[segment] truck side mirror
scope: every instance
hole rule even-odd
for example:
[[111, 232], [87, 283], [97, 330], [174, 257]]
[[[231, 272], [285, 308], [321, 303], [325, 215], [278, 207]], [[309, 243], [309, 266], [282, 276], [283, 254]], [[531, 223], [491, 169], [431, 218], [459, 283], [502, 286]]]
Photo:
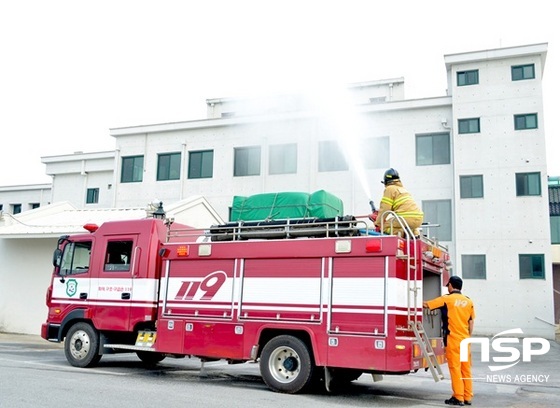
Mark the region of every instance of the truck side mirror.
[[53, 254], [53, 258], [52, 263], [53, 261], [53, 266], [58, 267], [60, 267], [61, 263], [62, 255], [62, 251], [60, 248], [56, 248]]

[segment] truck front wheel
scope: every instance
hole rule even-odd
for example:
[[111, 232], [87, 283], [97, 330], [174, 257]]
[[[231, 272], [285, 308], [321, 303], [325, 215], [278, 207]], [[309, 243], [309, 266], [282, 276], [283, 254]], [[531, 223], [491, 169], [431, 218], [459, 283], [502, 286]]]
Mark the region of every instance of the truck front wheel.
[[69, 329], [64, 342], [65, 355], [69, 363], [73, 366], [82, 368], [95, 366], [101, 358], [99, 351], [99, 334], [90, 324], [83, 322], [79, 322], [71, 326]]
[[311, 355], [308, 348], [303, 341], [293, 336], [287, 335], [281, 335], [270, 340], [263, 349], [260, 359], [260, 369], [263, 379], [269, 388], [274, 391], [293, 394], [298, 392], [309, 386], [313, 376], [314, 366]]

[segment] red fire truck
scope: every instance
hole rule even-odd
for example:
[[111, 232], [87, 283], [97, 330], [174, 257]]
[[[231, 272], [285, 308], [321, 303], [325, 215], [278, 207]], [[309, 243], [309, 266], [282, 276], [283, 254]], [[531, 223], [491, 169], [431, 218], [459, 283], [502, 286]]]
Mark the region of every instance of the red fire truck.
[[143, 362], [152, 365], [167, 357], [197, 356], [202, 362], [223, 359], [231, 363], [258, 361], [262, 377], [271, 390], [288, 393], [300, 392], [319, 381], [327, 388], [357, 379], [362, 373], [371, 373], [376, 381], [384, 374], [406, 374], [428, 368], [436, 381], [443, 378], [440, 365], [445, 361], [440, 316], [436, 314], [423, 315], [422, 300], [440, 295], [443, 284], [449, 277], [449, 256], [445, 247], [426, 237], [383, 235], [372, 233], [365, 222], [350, 216], [331, 219], [290, 222], [231, 223], [198, 230], [166, 220], [152, 218], [84, 225], [87, 233], [60, 237], [53, 259], [54, 269], [51, 284], [47, 291], [48, 319], [42, 326], [41, 336], [46, 340], [64, 343], [65, 356], [72, 366], [93, 367], [105, 353], [134, 351]]

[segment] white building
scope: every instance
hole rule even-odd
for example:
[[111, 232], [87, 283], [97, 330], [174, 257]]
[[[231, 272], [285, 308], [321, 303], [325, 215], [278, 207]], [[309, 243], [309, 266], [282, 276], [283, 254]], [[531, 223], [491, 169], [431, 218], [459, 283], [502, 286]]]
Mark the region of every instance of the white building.
[[40, 207], [49, 204], [51, 201], [51, 184], [32, 184], [29, 185], [0, 186], [0, 212], [14, 215], [22, 212]]
[[[43, 158], [48, 174], [54, 175], [53, 196], [62, 199], [67, 195], [85, 204], [90, 189], [99, 189], [99, 200], [118, 208], [144, 206], [156, 198], [168, 205], [194, 195], [203, 195], [225, 220], [234, 196], [265, 192], [326, 190], [343, 199], [346, 214], [363, 215], [370, 212], [368, 200], [380, 201], [383, 187], [379, 182], [387, 167], [394, 167], [425, 212], [425, 221], [441, 226], [429, 232], [449, 247], [455, 263], [454, 272], [465, 279], [464, 292], [475, 300], [477, 310], [476, 333], [491, 334], [519, 327], [527, 334], [552, 338], [554, 334], [553, 280], [541, 83], [547, 50], [547, 44], [530, 45], [449, 55], [445, 56], [448, 79], [448, 95], [414, 100], [404, 99], [404, 80], [400, 78], [355, 84], [344, 90], [326, 87], [321, 95], [288, 95], [262, 100], [208, 99], [208, 119], [111, 129], [116, 145], [116, 151], [102, 153], [103, 169], [95, 179], [89, 169], [89, 156]], [[115, 172], [107, 171], [111, 161]]]
[[[477, 332], [489, 334], [518, 327], [533, 335], [552, 337], [554, 320], [551, 253], [541, 84], [547, 49], [546, 43], [526, 46], [449, 55], [445, 56], [448, 79], [448, 96], [405, 101], [402, 79], [355, 84], [345, 93], [327, 88], [323, 95], [289, 96], [263, 101], [208, 100], [209, 120], [111, 129], [117, 144], [118, 181], [115, 191], [117, 205], [139, 205], [152, 195], [170, 203], [189, 194], [203, 194], [221, 214], [227, 214], [233, 196], [275, 191], [312, 191], [324, 189], [342, 198], [347, 214], [365, 214], [369, 211], [368, 200], [381, 198], [382, 186], [378, 182], [387, 167], [397, 167], [405, 184], [422, 204], [426, 221], [441, 225], [436, 235], [450, 247], [455, 262], [455, 272], [465, 278], [465, 291], [477, 300]], [[139, 187], [147, 194], [138, 196]]]
[[115, 166], [115, 151], [89, 153], [77, 152], [70, 155], [65, 155], [42, 157], [42, 161], [46, 166], [46, 174], [52, 176], [52, 202], [68, 201], [78, 208], [109, 208], [115, 205], [112, 190], [114, 182]]

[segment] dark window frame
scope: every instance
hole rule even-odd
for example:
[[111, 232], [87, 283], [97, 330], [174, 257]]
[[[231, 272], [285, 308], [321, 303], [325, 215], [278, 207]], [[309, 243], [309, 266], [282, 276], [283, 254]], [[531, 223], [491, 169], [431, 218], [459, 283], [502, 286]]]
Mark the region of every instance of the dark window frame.
[[168, 153], [159, 153], [158, 155], [156, 180], [161, 181], [180, 180], [181, 172], [181, 152], [170, 152]]
[[512, 81], [517, 81], [524, 80], [535, 79], [535, 64], [524, 64], [520, 65], [516, 65], [511, 67]]
[[203, 150], [189, 151], [188, 179], [198, 179], [213, 178], [213, 166], [214, 150], [210, 149], [208, 150]]
[[[424, 213], [424, 223], [440, 225], [439, 226], [429, 230], [430, 237], [435, 236], [441, 241], [452, 241], [453, 237], [453, 230], [452, 203], [450, 199], [436, 199], [432, 200], [422, 200], [422, 209]], [[427, 233], [426, 229], [423, 233]]]
[[458, 133], [461, 134], [467, 134], [480, 133], [480, 118], [466, 118], [464, 119], [458, 119]]
[[463, 279], [487, 279], [486, 260], [486, 254], [462, 254], [461, 257], [461, 261], [462, 275]]
[[[416, 166], [443, 165], [451, 164], [451, 149], [450, 134], [447, 132], [443, 133], [418, 134], [415, 136], [416, 158]], [[430, 152], [424, 152], [423, 149], [424, 147], [422, 141], [426, 140], [429, 139], [430, 147]], [[424, 153], [425, 158], [419, 154]]]
[[551, 244], [556, 245], [560, 244], [560, 215], [551, 215], [550, 217], [551, 239]]
[[22, 204], [20, 203], [14, 203], [16, 204], [11, 204], [12, 209], [12, 213], [13, 215], [20, 214], [22, 211]]
[[[515, 173], [516, 193], [517, 197], [538, 196], [542, 196], [542, 191], [541, 172], [525, 172], [523, 173]], [[536, 184], [531, 184], [536, 182]]]
[[[518, 114], [514, 115], [514, 130], [525, 130], [538, 129], [538, 117], [537, 113], [530, 113], [528, 114]], [[531, 124], [534, 122], [534, 125]]]
[[234, 177], [257, 176], [261, 175], [261, 146], [246, 146], [244, 147], [240, 147], [234, 148]]
[[[464, 175], [460, 177], [460, 199], [480, 198], [484, 198], [484, 184], [483, 175]], [[478, 190], [480, 192], [478, 195]]]
[[457, 74], [457, 86], [466, 86], [475, 85], [479, 84], [479, 70], [477, 69], [473, 70], [458, 71]]
[[519, 254], [519, 279], [545, 279], [545, 258], [544, 254]]
[[144, 162], [144, 155], [136, 155], [134, 156], [130, 156], [122, 157], [121, 178], [121, 183], [143, 182]]
[[269, 175], [296, 174], [297, 172], [298, 147], [297, 143], [287, 143], [283, 144], [269, 145], [269, 170], [268, 168]]
[[99, 203], [99, 188], [87, 188], [86, 193], [86, 204], [95, 204]]

